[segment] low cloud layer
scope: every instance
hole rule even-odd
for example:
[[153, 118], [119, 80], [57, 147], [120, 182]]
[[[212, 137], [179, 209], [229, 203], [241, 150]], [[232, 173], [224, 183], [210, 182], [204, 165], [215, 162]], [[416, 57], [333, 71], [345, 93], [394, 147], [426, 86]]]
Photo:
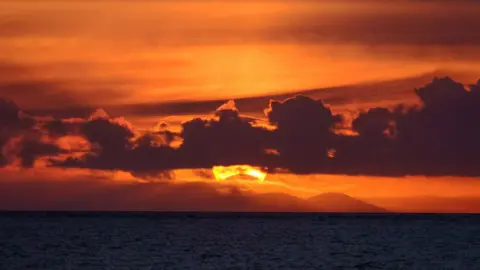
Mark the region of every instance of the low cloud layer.
[[[480, 116], [480, 82], [467, 86], [445, 77], [434, 79], [426, 85], [413, 91], [420, 101], [420, 106], [399, 105], [393, 108], [371, 108], [361, 112], [351, 121], [341, 114], [336, 114], [322, 101], [299, 95], [282, 101], [271, 100], [265, 111], [269, 126], [259, 124], [256, 119], [242, 115], [233, 101], [220, 106], [210, 118], [196, 118], [183, 123], [181, 133], [171, 132], [164, 123], [149, 131], [139, 130], [123, 118], [113, 118], [100, 109], [87, 118], [66, 119], [38, 117], [25, 114], [14, 102], [4, 99], [0, 103], [1, 165], [33, 167], [38, 160], [47, 166], [125, 171], [141, 177], [170, 178], [170, 170], [187, 168], [204, 169], [219, 165], [245, 164], [262, 167], [271, 172], [286, 171], [302, 174], [309, 173], [398, 176], [409, 175], [421, 175], [480, 176], [477, 154], [480, 150], [480, 124], [477, 120]], [[66, 138], [80, 138], [89, 145], [80, 149], [64, 146]], [[346, 133], [341, 131], [346, 128], [351, 130]]]
[[[116, 182], [109, 179], [107, 175], [69, 175], [53, 169], [49, 172], [29, 175], [17, 170], [5, 170], [5, 178], [0, 183], [0, 210], [55, 211], [197, 211], [272, 212], [386, 212], [386, 210], [340, 193], [326, 193], [308, 198], [302, 198], [279, 192], [257, 193], [240, 185], [234, 185], [229, 182], [152, 182], [146, 183]], [[54, 173], [55, 177], [50, 177], [48, 173]]]

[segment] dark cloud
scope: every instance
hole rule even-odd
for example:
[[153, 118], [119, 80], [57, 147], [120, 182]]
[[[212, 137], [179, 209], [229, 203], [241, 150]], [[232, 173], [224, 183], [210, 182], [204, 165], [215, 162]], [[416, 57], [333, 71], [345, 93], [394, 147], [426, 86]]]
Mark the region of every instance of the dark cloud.
[[[16, 103], [8, 99], [0, 98], [0, 167], [7, 165], [10, 161], [9, 151], [5, 148], [13, 138], [20, 136], [21, 138], [22, 134], [31, 130], [35, 124], [34, 119], [27, 115], [23, 113]], [[11, 148], [15, 148], [15, 146], [11, 146]]]
[[273, 132], [274, 138], [274, 148], [279, 152], [283, 166], [295, 172], [309, 172], [314, 166], [321, 166], [326, 162], [328, 158], [327, 154], [334, 124], [341, 121], [341, 118], [333, 115], [330, 109], [325, 106], [321, 100], [316, 100], [303, 96], [297, 96], [281, 102], [279, 101], [271, 101], [269, 108], [265, 111], [271, 124], [277, 125], [277, 129]]
[[[55, 161], [56, 166], [117, 170], [128, 171], [137, 176], [150, 179], [155, 178], [169, 179], [173, 177], [170, 170], [184, 168], [209, 168], [216, 165], [254, 164], [266, 166], [269, 161], [269, 156], [265, 150], [272, 147], [272, 133], [266, 129], [252, 126], [252, 119], [241, 117], [233, 102], [229, 102], [219, 108], [211, 119], [194, 119], [184, 123], [182, 132], [178, 135], [170, 132], [165, 125], [162, 130], [135, 137], [135, 133], [129, 125], [110, 118], [91, 119], [75, 124], [80, 126], [79, 133], [98, 149], [81, 157], [73, 157], [63, 161]], [[47, 124], [48, 128], [58, 134], [68, 134], [67, 130], [76, 130], [67, 126], [73, 123], [58, 120]], [[174, 148], [171, 144], [179, 136], [182, 141], [180, 147]]]
[[256, 164], [265, 165], [265, 149], [270, 148], [271, 138], [270, 140], [271, 133], [266, 129], [259, 127], [252, 127], [251, 119], [241, 117], [233, 102], [231, 102], [219, 108], [215, 113], [217, 119], [202, 119], [198, 118], [184, 123], [182, 134], [183, 142], [179, 150], [189, 167], [198, 168], [210, 167], [214, 165], [224, 165], [247, 164], [252, 162]]
[[361, 112], [358, 117], [353, 120], [352, 125], [353, 130], [364, 136], [376, 138], [382, 137], [387, 134], [393, 135], [394, 131], [394, 126], [392, 114], [389, 109], [385, 108], [373, 108], [365, 112]]
[[61, 137], [66, 136], [70, 134], [76, 134], [80, 133], [80, 127], [79, 123], [85, 121], [82, 119], [71, 119], [70, 121], [66, 121], [59, 119], [52, 119], [50, 120], [45, 122], [42, 127], [47, 131], [50, 136], [57, 137]]
[[353, 127], [359, 132], [359, 136], [351, 137], [340, 137], [338, 143], [338, 155], [335, 161], [335, 171], [340, 172], [360, 174], [395, 175], [455, 175], [476, 176], [480, 175], [480, 171], [477, 165], [477, 154], [480, 149], [480, 128], [478, 120], [480, 116], [480, 99], [476, 90], [477, 85], [472, 85], [470, 92], [461, 84], [449, 78], [436, 78], [430, 83], [420, 88], [415, 91], [423, 104], [421, 107], [408, 107], [400, 106], [393, 110], [389, 110], [385, 108], [377, 108], [361, 114], [354, 120]]
[[20, 129], [24, 129], [32, 127], [35, 121], [30, 117], [22, 112], [18, 105], [10, 99], [0, 98], [0, 127], [3, 129], [12, 128]]
[[420, 110], [412, 111], [400, 115], [397, 120], [398, 137], [397, 142], [399, 150], [405, 156], [409, 155], [419, 163], [417, 170], [427, 169], [433, 172], [443, 172], [471, 174], [478, 174], [477, 154], [480, 149], [480, 128], [478, 120], [480, 116], [480, 99], [475, 85], [470, 92], [461, 84], [447, 77], [445, 78], [435, 78], [430, 84], [415, 90], [424, 105]]
[[[319, 173], [381, 175], [443, 175], [476, 176], [480, 175], [477, 155], [480, 150], [480, 128], [478, 120], [480, 116], [480, 82], [467, 87], [447, 77], [433, 79], [430, 83], [413, 91], [419, 100], [419, 106], [399, 105], [393, 108], [376, 107], [360, 112], [349, 125], [343, 116], [335, 114], [322, 101], [301, 95], [281, 101], [272, 100], [265, 112], [272, 128], [259, 126], [253, 118], [242, 116], [232, 100], [219, 107], [210, 118], [195, 118], [182, 124], [182, 131], [178, 134], [168, 130], [168, 126], [163, 123], [150, 132], [140, 132], [124, 119], [110, 117], [101, 109], [88, 118], [79, 119], [37, 119], [23, 114], [19, 107], [10, 101], [3, 100], [0, 107], [3, 154], [8, 143], [9, 155], [2, 154], [3, 166], [10, 161], [12, 155], [20, 159], [25, 167], [32, 167], [36, 159], [67, 153], [56, 145], [56, 141], [67, 136], [81, 136], [91, 144], [90, 152], [65, 159], [56, 158], [51, 161], [53, 166], [127, 171], [144, 179], [169, 180], [175, 178], [171, 170], [184, 168], [205, 169], [218, 165], [238, 165], [245, 164], [262, 167], [273, 172], [278, 169], [298, 173]], [[350, 127], [354, 133], [347, 135], [337, 131], [339, 127]]]
[[82, 125], [82, 129], [81, 131], [84, 135], [91, 143], [99, 146], [101, 151], [102, 155], [109, 155], [113, 156], [119, 154], [123, 154], [127, 148], [129, 144], [130, 139], [134, 137], [133, 131], [126, 125], [122, 123], [108, 119], [97, 118], [86, 122]]
[[[316, 169], [315, 164], [326, 160], [329, 141], [332, 134], [333, 125], [341, 120], [339, 116], [334, 116], [322, 102], [301, 95], [283, 102], [272, 101], [267, 112], [270, 122], [278, 127], [273, 131], [252, 125], [252, 119], [240, 115], [233, 102], [228, 102], [218, 108], [211, 119], [197, 118], [183, 123], [180, 137], [182, 142], [179, 148], [171, 148], [171, 134], [166, 140], [154, 132], [134, 139], [134, 132], [124, 125], [120, 125], [110, 118], [89, 120], [81, 124], [81, 133], [92, 145], [97, 146], [99, 150], [79, 158], [72, 158], [56, 164], [60, 166], [102, 169], [124, 170], [148, 178], [158, 175], [163, 177], [168, 170], [183, 168], [210, 168], [216, 165], [226, 165], [249, 164], [273, 169], [279, 167], [286, 168], [296, 172], [308, 172]], [[270, 154], [267, 149], [276, 149], [277, 155]], [[58, 126], [54, 130], [66, 129]]]
[[107, 115], [95, 116], [88, 119], [58, 120], [53, 120], [44, 126], [57, 137], [72, 135], [83, 136], [91, 145], [92, 151], [79, 157], [70, 157], [65, 160], [51, 160], [55, 166], [75, 168], [86, 168], [104, 170], [121, 170], [130, 172], [136, 176], [148, 179], [171, 179], [175, 176], [168, 170], [179, 167], [178, 158], [178, 151], [169, 146], [174, 135], [167, 130], [139, 135], [132, 127], [129, 123], [122, 118], [112, 118]]
[[53, 143], [43, 142], [39, 140], [25, 139], [19, 142], [21, 148], [17, 156], [21, 159], [21, 165], [26, 168], [30, 168], [34, 167], [35, 162], [38, 158], [46, 156], [56, 156], [60, 154], [66, 152]]

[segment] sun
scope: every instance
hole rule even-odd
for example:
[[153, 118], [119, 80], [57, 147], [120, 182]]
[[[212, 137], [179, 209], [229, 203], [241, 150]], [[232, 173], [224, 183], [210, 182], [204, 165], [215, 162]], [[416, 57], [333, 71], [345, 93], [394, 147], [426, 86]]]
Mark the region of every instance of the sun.
[[214, 166], [212, 169], [214, 175], [216, 179], [220, 181], [228, 179], [237, 176], [245, 176], [250, 177], [262, 182], [266, 179], [267, 173], [263, 172], [260, 168], [253, 167], [248, 165], [233, 165], [231, 166]]

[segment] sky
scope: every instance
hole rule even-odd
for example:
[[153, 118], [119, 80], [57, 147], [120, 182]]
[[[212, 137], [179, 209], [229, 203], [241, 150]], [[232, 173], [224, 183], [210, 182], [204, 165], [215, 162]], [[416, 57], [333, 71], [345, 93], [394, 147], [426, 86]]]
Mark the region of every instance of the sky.
[[[480, 19], [480, 5], [477, 1], [325, 0], [320, 1], [262, 0], [237, 1], [193, 0], [167, 1], [0, 1], [0, 168], [2, 172], [0, 209], [153, 210], [299, 211], [312, 209], [310, 198], [320, 194], [345, 194], [391, 211], [425, 212], [480, 212], [480, 184], [477, 154], [480, 149], [478, 118], [480, 114], [480, 37], [476, 34]], [[219, 180], [212, 167], [249, 164], [248, 172], [267, 173], [265, 180], [238, 176]], [[106, 193], [113, 198], [110, 202], [104, 199]]]

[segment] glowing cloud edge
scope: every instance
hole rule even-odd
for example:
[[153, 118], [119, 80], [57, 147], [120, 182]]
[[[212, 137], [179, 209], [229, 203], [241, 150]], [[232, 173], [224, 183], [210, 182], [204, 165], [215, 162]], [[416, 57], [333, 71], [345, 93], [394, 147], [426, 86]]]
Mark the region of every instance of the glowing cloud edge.
[[216, 180], [221, 181], [237, 176], [248, 176], [252, 177], [256, 179], [260, 182], [264, 182], [266, 178], [267, 173], [261, 170], [260, 168], [247, 165], [234, 165], [230, 166], [215, 166], [211, 169]]

